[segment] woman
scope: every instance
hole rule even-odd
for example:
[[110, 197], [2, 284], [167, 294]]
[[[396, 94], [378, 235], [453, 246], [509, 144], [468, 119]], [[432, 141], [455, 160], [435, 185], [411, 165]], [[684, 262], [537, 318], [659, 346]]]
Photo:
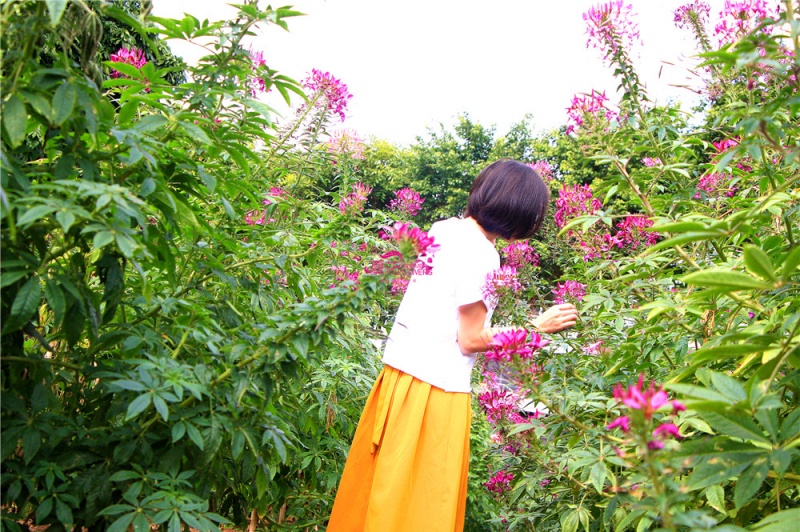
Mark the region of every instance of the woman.
[[[498, 237], [510, 241], [529, 238], [541, 227], [550, 197], [547, 187], [531, 166], [505, 158], [484, 168], [472, 185], [464, 218], [453, 218], [434, 223], [429, 233], [438, 245], [429, 275], [415, 274], [409, 283], [388, 338], [382, 360], [386, 364], [369, 395], [349, 453], [328, 526], [329, 532], [458, 531], [463, 529], [469, 464], [470, 398], [470, 377], [477, 353], [486, 351], [495, 334], [501, 330], [489, 327], [493, 306], [482, 290], [488, 276], [501, 265], [494, 243]], [[577, 310], [571, 304], [553, 306], [529, 323], [540, 332], [555, 333], [576, 324]]]

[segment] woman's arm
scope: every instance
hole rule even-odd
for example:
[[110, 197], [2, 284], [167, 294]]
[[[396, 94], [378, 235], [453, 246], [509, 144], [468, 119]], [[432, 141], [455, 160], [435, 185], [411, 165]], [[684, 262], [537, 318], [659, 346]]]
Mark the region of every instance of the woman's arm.
[[[499, 332], [523, 327], [491, 328], [484, 327], [487, 311], [485, 304], [481, 300], [476, 302], [458, 307], [459, 320], [457, 340], [462, 353], [469, 354], [487, 351], [494, 336]], [[578, 314], [574, 304], [562, 304], [553, 306], [531, 321], [531, 325], [538, 331], [546, 333], [559, 332], [576, 324]]]

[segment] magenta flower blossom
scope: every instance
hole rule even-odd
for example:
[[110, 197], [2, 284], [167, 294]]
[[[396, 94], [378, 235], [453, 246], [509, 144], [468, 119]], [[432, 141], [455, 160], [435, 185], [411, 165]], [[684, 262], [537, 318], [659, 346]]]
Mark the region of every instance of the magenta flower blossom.
[[342, 82], [327, 72], [322, 72], [314, 68], [311, 73], [302, 83], [306, 89], [318, 94], [317, 105], [325, 105], [327, 109], [340, 117], [343, 122], [345, 119], [345, 110], [349, 101], [352, 97], [348, 90], [347, 85]]
[[556, 202], [557, 210], [555, 214], [556, 225], [561, 228], [574, 219], [580, 216], [593, 214], [598, 210], [602, 208], [602, 201], [593, 197], [592, 191], [589, 185], [575, 185], [571, 187], [564, 184], [559, 192], [559, 196]]
[[403, 188], [394, 192], [395, 198], [390, 201], [389, 208], [393, 211], [403, 215], [412, 217], [418, 214], [425, 200], [416, 192], [409, 188]]
[[656, 438], [664, 439], [667, 437], [671, 437], [677, 439], [681, 439], [682, 437], [677, 426], [672, 423], [665, 423], [658, 426], [653, 432], [653, 437]]
[[647, 167], [652, 167], [659, 166], [663, 164], [660, 158], [656, 158], [644, 157], [642, 160], [643, 164]]
[[487, 419], [491, 424], [495, 425], [504, 419], [508, 420], [514, 423], [520, 423], [525, 422], [524, 418], [518, 413], [520, 409], [519, 405], [522, 399], [518, 392], [513, 391], [506, 387], [499, 384], [495, 374], [491, 372], [484, 373], [485, 379], [481, 385], [482, 391], [478, 396], [478, 400], [481, 407], [486, 413]]
[[605, 103], [609, 101], [604, 92], [601, 93], [593, 90], [588, 94], [576, 94], [573, 98], [570, 107], [567, 108], [567, 125], [565, 133], [570, 134], [582, 126], [587, 122], [592, 123], [600, 121], [605, 125], [604, 130], [608, 129], [608, 125], [620, 118], [618, 112], [611, 109]]
[[357, 135], [355, 131], [348, 129], [341, 129], [332, 134], [327, 144], [327, 151], [332, 154], [351, 158], [361, 160], [365, 158], [364, 153], [365, 146], [362, 139]]
[[512, 329], [498, 332], [489, 343], [490, 349], [483, 355], [489, 360], [510, 362], [515, 356], [522, 360], [526, 360], [530, 359], [535, 351], [542, 348], [550, 342], [545, 340], [538, 333], [531, 333], [529, 338], [529, 334], [527, 330], [523, 329]]
[[611, 61], [613, 57], [619, 53], [621, 47], [629, 47], [640, 40], [638, 25], [633, 19], [632, 6], [624, 4], [623, 0], [615, 0], [594, 6], [584, 13], [583, 18], [586, 23], [586, 34], [588, 35], [587, 48], [592, 47], [602, 50], [604, 60]]
[[499, 268], [487, 275], [487, 278], [482, 289], [484, 297], [488, 300], [496, 301], [504, 294], [518, 292], [524, 288], [518, 279], [518, 273], [516, 268], [506, 265]]
[[[142, 50], [134, 47], [121, 47], [116, 54], [110, 54], [109, 59], [113, 62], [126, 63], [131, 65], [140, 70], [147, 62], [147, 61]], [[110, 75], [112, 78], [127, 77], [127, 76], [112, 68]]]
[[615, 398], [623, 404], [632, 409], [641, 411], [645, 419], [650, 419], [655, 411], [667, 404], [674, 404], [670, 402], [667, 393], [663, 390], [663, 386], [655, 387], [655, 383], [651, 382], [649, 387], [645, 390], [643, 380], [645, 375], [641, 374], [638, 383], [627, 388], [618, 383], [613, 392]]
[[518, 270], [530, 264], [535, 266], [539, 266], [539, 257], [532, 246], [523, 241], [517, 241], [506, 246], [501, 250], [505, 258], [505, 264], [510, 267]]
[[674, 22], [677, 27], [682, 29], [687, 28], [692, 28], [696, 25], [701, 26], [708, 21], [710, 13], [710, 6], [702, 0], [694, 0], [693, 2], [679, 7], [674, 11]]
[[501, 494], [511, 489], [511, 482], [513, 481], [514, 475], [506, 471], [499, 471], [492, 476], [484, 485], [488, 491], [499, 494]]
[[380, 236], [384, 239], [394, 241], [399, 249], [385, 253], [365, 268], [365, 273], [376, 274], [393, 273], [403, 280], [394, 280], [392, 287], [393, 293], [402, 292], [407, 287], [409, 275], [430, 275], [433, 265], [433, 255], [439, 247], [427, 233], [406, 223], [396, 222], [393, 227], [386, 227]]
[[527, 164], [546, 182], [552, 181], [554, 179], [553, 175], [553, 171], [552, 167], [548, 161], [542, 160]]
[[248, 52], [250, 58], [252, 74], [248, 80], [248, 91], [251, 96], [254, 96], [260, 93], [266, 92], [266, 84], [263, 78], [258, 75], [258, 69], [266, 64], [263, 54], [263, 52], [250, 49]]
[[584, 354], [592, 356], [600, 355], [602, 349], [603, 339], [593, 343], [588, 344], [583, 348]]
[[[734, 42], [756, 28], [763, 19], [777, 17], [777, 7], [770, 8], [766, 0], [726, 0], [723, 9], [720, 13], [720, 21], [714, 28], [720, 45]], [[769, 32], [770, 27], [765, 27], [762, 31]]]
[[624, 433], [630, 432], [630, 418], [626, 416], [622, 416], [617, 418], [607, 425], [606, 428], [609, 430], [619, 427]]
[[568, 280], [563, 283], [558, 283], [556, 289], [551, 291], [555, 294], [554, 301], [555, 304], [561, 304], [570, 302], [574, 303], [581, 302], [585, 294], [586, 285], [572, 280]]
[[730, 174], [724, 173], [711, 173], [701, 177], [697, 186], [697, 191], [694, 196], [694, 199], [713, 198], [719, 198], [723, 196], [729, 197], [733, 197], [736, 193], [738, 189], [734, 186], [730, 185], [730, 181], [734, 178]]
[[626, 247], [634, 251], [651, 246], [657, 242], [658, 238], [658, 233], [650, 231], [646, 231], [646, 229], [653, 226], [653, 221], [645, 216], [637, 215], [631, 215], [625, 217], [617, 226], [618, 232], [615, 238], [621, 243], [621, 247]]
[[359, 182], [352, 186], [352, 191], [341, 199], [339, 205], [339, 209], [342, 214], [352, 214], [363, 211], [364, 205], [370, 192], [372, 191], [372, 187], [367, 186], [363, 183]]

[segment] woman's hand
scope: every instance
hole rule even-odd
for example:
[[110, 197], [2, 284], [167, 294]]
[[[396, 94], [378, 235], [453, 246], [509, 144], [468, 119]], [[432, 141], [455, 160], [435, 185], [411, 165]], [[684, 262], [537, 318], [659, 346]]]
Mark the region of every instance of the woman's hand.
[[568, 303], [553, 306], [535, 318], [531, 320], [531, 323], [536, 330], [546, 333], [553, 333], [561, 331], [575, 325], [578, 317], [578, 312], [575, 306]]

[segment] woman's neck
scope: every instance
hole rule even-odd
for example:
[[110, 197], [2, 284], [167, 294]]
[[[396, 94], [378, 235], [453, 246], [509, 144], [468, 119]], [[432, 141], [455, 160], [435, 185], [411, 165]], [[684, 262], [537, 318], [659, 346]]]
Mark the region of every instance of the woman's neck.
[[470, 216], [463, 219], [472, 224], [479, 229], [484, 236], [493, 244], [497, 241], [498, 235], [489, 232], [484, 229], [475, 219]]

